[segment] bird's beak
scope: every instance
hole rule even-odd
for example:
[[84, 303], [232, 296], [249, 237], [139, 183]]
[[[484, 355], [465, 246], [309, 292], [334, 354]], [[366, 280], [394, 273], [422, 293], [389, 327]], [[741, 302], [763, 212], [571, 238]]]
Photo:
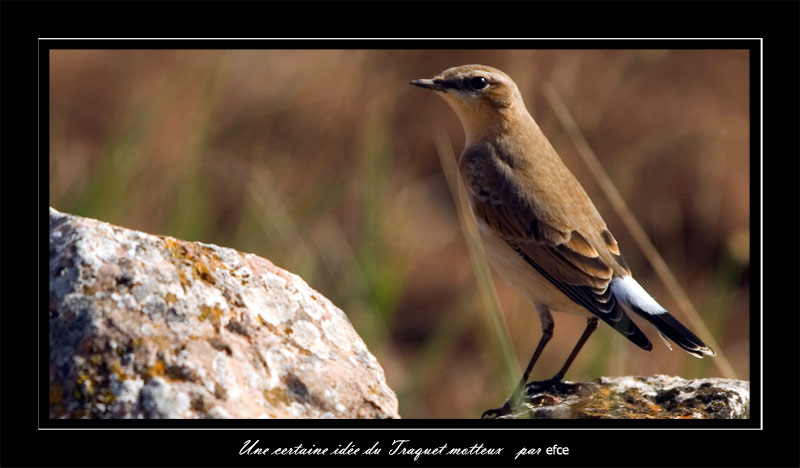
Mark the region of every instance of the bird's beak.
[[443, 81], [439, 80], [431, 79], [418, 79], [410, 82], [410, 84], [417, 86], [435, 91], [445, 91], [446, 87]]

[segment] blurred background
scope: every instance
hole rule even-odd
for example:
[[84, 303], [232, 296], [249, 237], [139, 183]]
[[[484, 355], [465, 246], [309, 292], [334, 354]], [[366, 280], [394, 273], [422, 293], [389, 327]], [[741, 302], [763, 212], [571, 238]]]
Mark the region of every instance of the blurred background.
[[[545, 95], [549, 85], [559, 94], [603, 166], [694, 305], [738, 378], [749, 380], [750, 266], [749, 56], [747, 51], [633, 50], [258, 50], [248, 51], [58, 50], [50, 52], [49, 204], [59, 210], [149, 232], [253, 252], [298, 275], [342, 308], [385, 370], [388, 382], [398, 395], [403, 418], [473, 418], [504, 402], [541, 335], [534, 309], [500, 281], [495, 282], [503, 333], [492, 327], [480, 284], [442, 164], [462, 151], [465, 137], [459, 121], [444, 101], [432, 93], [409, 85], [410, 79], [429, 78], [451, 66], [478, 62], [502, 69], [516, 81], [534, 118], [597, 205], [639, 282], [668, 309], [688, 324], [664, 283], [657, 276], [588, 169]], [[697, 360], [677, 348], [669, 352], [652, 328], [644, 328], [654, 345], [653, 353], [643, 352], [602, 323], [568, 372], [567, 380], [589, 380], [600, 376], [671, 374], [690, 378], [731, 375], [712, 359]], [[555, 314], [556, 331], [531, 378], [550, 378], [560, 367], [586, 325], [581, 317]], [[520, 367], [510, 369], [499, 344], [504, 344]]]

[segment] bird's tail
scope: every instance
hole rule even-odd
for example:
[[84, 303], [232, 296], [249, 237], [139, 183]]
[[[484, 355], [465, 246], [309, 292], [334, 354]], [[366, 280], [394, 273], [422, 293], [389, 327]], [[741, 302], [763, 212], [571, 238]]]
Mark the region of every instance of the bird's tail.
[[662, 338], [666, 337], [695, 357], [701, 358], [705, 355], [714, 356], [715, 352], [686, 327], [670, 314], [659, 304], [630, 276], [613, 278], [611, 285], [612, 292], [617, 300], [627, 309], [634, 312], [648, 321], [657, 329]]

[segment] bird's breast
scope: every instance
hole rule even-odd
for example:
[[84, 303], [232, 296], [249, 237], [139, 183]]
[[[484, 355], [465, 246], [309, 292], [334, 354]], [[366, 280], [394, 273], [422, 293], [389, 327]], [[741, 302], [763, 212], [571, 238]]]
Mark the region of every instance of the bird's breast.
[[577, 304], [566, 296], [548, 280], [540, 274], [517, 253], [510, 246], [504, 239], [495, 233], [493, 229], [484, 222], [476, 217], [477, 226], [487, 259], [493, 271], [518, 294], [534, 304], [543, 304], [553, 311], [588, 316], [589, 312], [583, 307]]

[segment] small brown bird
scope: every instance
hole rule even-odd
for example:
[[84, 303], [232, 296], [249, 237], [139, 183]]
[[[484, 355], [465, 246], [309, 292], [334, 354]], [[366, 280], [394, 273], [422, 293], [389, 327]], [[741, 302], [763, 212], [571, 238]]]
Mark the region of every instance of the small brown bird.
[[490, 265], [519, 294], [534, 304], [541, 322], [542, 336], [517, 388], [501, 408], [485, 412], [483, 418], [506, 414], [520, 397], [536, 361], [553, 334], [552, 311], [583, 315], [588, 318], [585, 330], [559, 372], [549, 380], [531, 383], [542, 390], [559, 384], [582, 346], [597, 327], [598, 317], [642, 349], [652, 350], [652, 343], [628, 316], [636, 313], [652, 324], [670, 349], [666, 337], [694, 356], [715, 355], [714, 351], [662, 307], [634, 280], [615, 240], [593, 203], [574, 175], [569, 171], [527, 110], [516, 84], [502, 71], [485, 65], [466, 65], [447, 69], [432, 79], [413, 80], [411, 84], [435, 91], [451, 106], [462, 122], [466, 135], [466, 144], [459, 161], [460, 173], [467, 189], [470, 207], [476, 220]]

